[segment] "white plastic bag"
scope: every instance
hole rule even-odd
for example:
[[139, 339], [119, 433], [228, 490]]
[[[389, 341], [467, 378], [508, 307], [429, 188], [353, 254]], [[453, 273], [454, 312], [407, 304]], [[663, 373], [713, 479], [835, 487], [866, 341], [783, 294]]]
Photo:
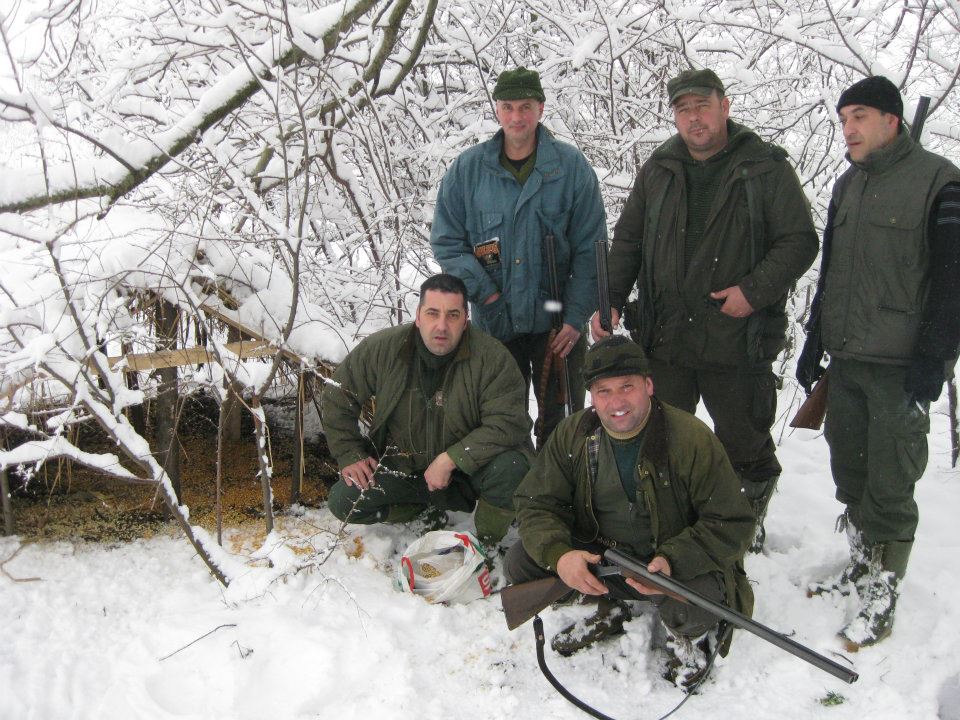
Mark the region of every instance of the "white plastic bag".
[[429, 532], [411, 544], [404, 553], [397, 570], [397, 579], [401, 590], [423, 596], [429, 603], [465, 603], [491, 595], [492, 587], [489, 572], [484, 563], [484, 555], [476, 538], [470, 533], [440, 530]]

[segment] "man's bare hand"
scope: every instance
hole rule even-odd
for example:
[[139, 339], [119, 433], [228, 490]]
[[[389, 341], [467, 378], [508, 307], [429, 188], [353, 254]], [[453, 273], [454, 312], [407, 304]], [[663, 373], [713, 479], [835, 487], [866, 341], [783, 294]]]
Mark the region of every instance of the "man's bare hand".
[[562, 581], [568, 586], [586, 595], [602, 595], [608, 592], [607, 588], [590, 570], [587, 564], [598, 564], [601, 560], [600, 555], [594, 554], [581, 550], [571, 550], [561, 556], [557, 564], [557, 572]]
[[436, 457], [424, 472], [424, 476], [427, 486], [430, 491], [441, 490], [445, 488], [450, 484], [453, 470], [457, 467], [446, 451]]
[[[658, 555], [647, 565], [647, 570], [652, 573], [660, 573], [667, 576], [671, 576], [671, 567], [668, 560], [664, 556]], [[640, 594], [647, 595], [660, 595], [664, 593], [651, 587], [642, 584], [638, 581], [631, 578], [626, 578], [626, 583]]]
[[486, 298], [483, 302], [484, 305], [488, 305], [493, 303], [497, 301], [501, 296], [501, 292], [496, 292]]
[[564, 323], [561, 329], [556, 335], [550, 349], [552, 353], [563, 358], [567, 357], [582, 334], [571, 325]]
[[[593, 340], [596, 341], [611, 334], [606, 331], [601, 327], [600, 322], [599, 311], [591, 317], [590, 327]], [[620, 317], [619, 313], [616, 309], [611, 307], [611, 325], [614, 330], [618, 328]]]
[[353, 486], [365, 491], [370, 485], [374, 484], [374, 474], [378, 466], [378, 461], [372, 457], [368, 457], [344, 467], [341, 471], [341, 475], [345, 483], [349, 486]]
[[747, 317], [753, 313], [754, 309], [745, 297], [739, 286], [733, 286], [722, 290], [710, 293], [710, 297], [715, 300], [724, 300], [720, 308], [721, 312], [729, 316], [737, 318]]

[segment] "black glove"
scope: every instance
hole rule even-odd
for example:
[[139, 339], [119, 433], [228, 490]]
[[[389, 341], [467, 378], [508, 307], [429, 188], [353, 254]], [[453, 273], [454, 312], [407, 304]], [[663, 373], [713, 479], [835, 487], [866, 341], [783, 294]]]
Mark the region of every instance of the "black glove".
[[939, 359], [921, 356], [914, 359], [912, 363], [907, 370], [904, 388], [911, 396], [914, 402], [932, 402], [939, 399], [945, 379], [945, 362]]
[[824, 355], [824, 351], [818, 330], [809, 334], [798, 360], [797, 366], [796, 377], [808, 396], [811, 394], [814, 384], [821, 378], [825, 371], [824, 367], [819, 364]]

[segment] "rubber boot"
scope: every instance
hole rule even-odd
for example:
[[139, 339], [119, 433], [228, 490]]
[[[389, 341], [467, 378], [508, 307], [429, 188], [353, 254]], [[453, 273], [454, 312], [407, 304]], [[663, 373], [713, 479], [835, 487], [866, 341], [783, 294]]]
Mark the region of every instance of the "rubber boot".
[[516, 514], [513, 509], [508, 510], [494, 506], [482, 498], [478, 500], [474, 516], [477, 538], [489, 552], [495, 552], [498, 544], [508, 532]]
[[892, 631], [896, 604], [899, 594], [899, 586], [905, 574], [913, 541], [892, 541], [874, 545], [869, 548], [869, 563], [867, 572], [856, 584], [861, 606], [857, 615], [840, 633], [848, 652], [857, 652], [860, 648], [874, 645], [889, 636]]
[[774, 476], [766, 480], [756, 481], [741, 478], [742, 486], [745, 494], [750, 501], [756, 520], [756, 526], [754, 538], [748, 551], [757, 555], [762, 551], [765, 540], [765, 533], [764, 520], [770, 500], [776, 488], [779, 476]]
[[850, 559], [839, 575], [831, 580], [815, 582], [808, 585], [807, 596], [812, 597], [837, 592], [844, 596], [849, 595], [859, 581], [868, 573], [870, 553], [861, 533], [854, 521], [854, 514], [848, 509], [837, 518], [836, 528], [837, 532], [845, 531], [850, 549]]
[[601, 640], [624, 633], [623, 624], [632, 617], [625, 602], [604, 597], [599, 597], [596, 612], [585, 619], [572, 624], [559, 631], [552, 639], [551, 646], [559, 655], [568, 656]]

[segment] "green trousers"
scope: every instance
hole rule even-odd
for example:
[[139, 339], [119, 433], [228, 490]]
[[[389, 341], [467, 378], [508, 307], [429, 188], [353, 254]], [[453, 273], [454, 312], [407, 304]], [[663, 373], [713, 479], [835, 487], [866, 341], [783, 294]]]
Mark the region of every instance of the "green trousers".
[[769, 481], [781, 475], [781, 467], [775, 455], [776, 447], [770, 432], [776, 415], [776, 391], [775, 376], [769, 368], [753, 372], [695, 369], [650, 359], [655, 396], [662, 401], [694, 415], [701, 397], [714, 425], [714, 431], [726, 451], [732, 466], [742, 481], [763, 482]]
[[848, 507], [853, 524], [862, 532], [867, 545], [913, 540], [919, 517], [917, 505], [914, 499], [914, 486], [925, 470], [928, 454], [926, 437], [930, 426], [926, 407], [918, 407], [904, 389], [906, 367], [834, 358], [830, 362], [825, 433], [830, 450], [830, 458], [837, 499]]
[[429, 491], [422, 475], [409, 475], [395, 472], [382, 463], [375, 474], [375, 485], [363, 492], [338, 480], [329, 490], [328, 507], [337, 519], [358, 524], [370, 524], [387, 521], [410, 521], [421, 511], [430, 506], [443, 510], [472, 512], [478, 500], [505, 511], [513, 512], [512, 495], [530, 467], [528, 457], [522, 451], [512, 450], [499, 455], [473, 475], [469, 476], [459, 471], [454, 471], [451, 483], [443, 490]]

